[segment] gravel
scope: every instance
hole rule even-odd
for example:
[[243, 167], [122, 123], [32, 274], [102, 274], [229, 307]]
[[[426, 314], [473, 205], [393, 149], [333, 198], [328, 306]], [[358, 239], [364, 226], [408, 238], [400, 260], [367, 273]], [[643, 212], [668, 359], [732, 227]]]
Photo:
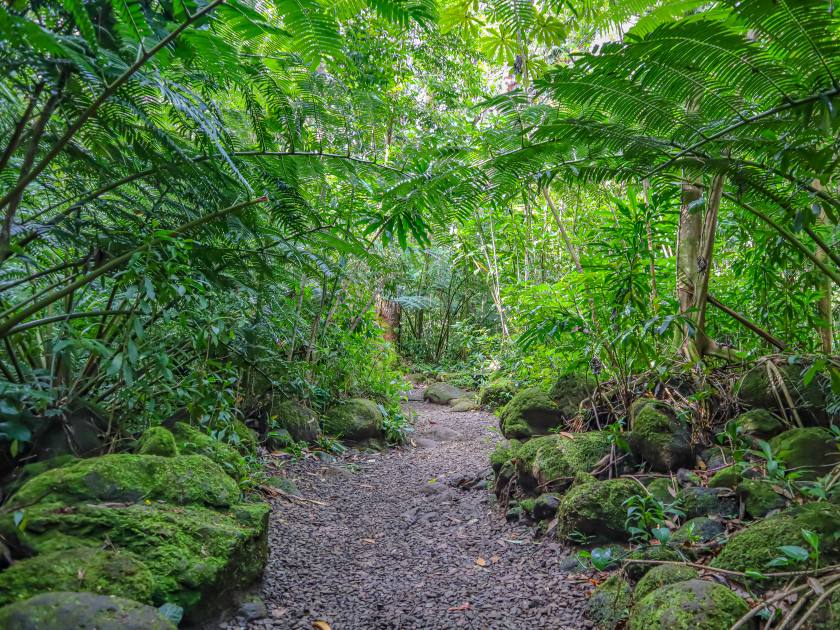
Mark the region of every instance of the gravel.
[[552, 540], [535, 540], [524, 526], [507, 524], [487, 485], [489, 453], [498, 439], [495, 416], [482, 411], [453, 413], [446, 407], [419, 402], [416, 390], [405, 407], [417, 415], [412, 445], [382, 453], [349, 452], [332, 463], [310, 459], [282, 466], [280, 470], [297, 484], [303, 499], [275, 499], [270, 524], [270, 556], [259, 593], [266, 605], [264, 618], [253, 618], [253, 606], [222, 621], [219, 628], [324, 628], [343, 629], [526, 628], [578, 629], [592, 626], [583, 616], [588, 584], [580, 577], [559, 568], [569, 551]]

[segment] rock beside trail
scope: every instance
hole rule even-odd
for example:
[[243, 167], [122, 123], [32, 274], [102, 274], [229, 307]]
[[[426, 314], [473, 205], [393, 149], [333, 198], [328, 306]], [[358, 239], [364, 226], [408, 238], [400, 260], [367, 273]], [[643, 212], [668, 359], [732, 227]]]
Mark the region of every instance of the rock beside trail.
[[725, 530], [723, 523], [718, 520], [704, 516], [699, 516], [688, 520], [673, 534], [672, 539], [674, 543], [681, 544], [688, 544], [694, 542], [701, 544], [707, 543], [717, 538], [723, 534]]
[[790, 471], [799, 473], [801, 479], [815, 479], [825, 475], [840, 462], [840, 451], [837, 445], [837, 440], [828, 429], [816, 427], [790, 429], [772, 438], [769, 442], [775, 457], [783, 461], [786, 469]]
[[676, 564], [665, 564], [652, 567], [638, 582], [634, 590], [634, 596], [637, 601], [642, 599], [652, 592], [658, 589], [668, 585], [695, 579], [699, 577], [698, 571], [694, 568], [689, 566]]
[[423, 392], [423, 400], [435, 404], [448, 405], [452, 399], [457, 399], [464, 398], [468, 396], [467, 392], [449, 384], [444, 382], [437, 382], [429, 385]]
[[588, 615], [599, 630], [612, 630], [629, 617], [633, 596], [633, 592], [629, 584], [618, 575], [612, 575], [603, 582], [595, 589], [590, 597], [587, 605]]
[[736, 493], [744, 504], [745, 512], [750, 518], [757, 519], [765, 516], [772, 511], [783, 508], [786, 504], [785, 498], [775, 491], [773, 481], [763, 479], [745, 479], [736, 486]]
[[0, 626], [6, 630], [75, 630], [79, 629], [112, 630], [173, 630], [177, 627], [170, 621], [162, 616], [158, 609], [129, 599], [106, 595], [100, 595], [84, 592], [49, 592], [0, 608]]
[[630, 409], [631, 429], [628, 440], [631, 451], [636, 457], [647, 462], [653, 470], [660, 472], [671, 472], [683, 467], [689, 467], [693, 464], [694, 458], [689, 427], [678, 420], [672, 409], [665, 403], [649, 398], [643, 398], [634, 402]]
[[715, 515], [727, 518], [734, 518], [738, 516], [739, 510], [738, 499], [732, 491], [724, 488], [688, 487], [680, 490], [677, 496], [677, 501], [687, 518]]
[[564, 419], [559, 406], [548, 394], [537, 387], [524, 390], [515, 395], [501, 410], [499, 414], [501, 432], [507, 438], [526, 439], [533, 436], [546, 435], [550, 429], [562, 426]]
[[481, 406], [470, 396], [462, 398], [453, 399], [449, 402], [452, 412], [465, 412], [477, 410]]
[[504, 378], [487, 382], [480, 388], [478, 399], [479, 404], [492, 410], [502, 407], [510, 401], [516, 393], [517, 389], [514, 383], [510, 379]]
[[719, 630], [730, 627], [750, 609], [745, 601], [725, 586], [706, 580], [693, 579], [664, 586], [655, 590], [636, 603], [631, 612], [628, 626], [630, 630]]
[[176, 422], [172, 431], [181, 454], [186, 455], [196, 454], [203, 455], [222, 467], [225, 472], [236, 480], [243, 479], [249, 472], [243, 455], [234, 447], [185, 422]]
[[549, 392], [549, 396], [555, 401], [564, 421], [569, 421], [578, 414], [582, 402], [591, 396], [592, 391], [594, 391], [594, 383], [587, 377], [576, 374], [570, 374], [559, 377]]
[[371, 440], [380, 440], [384, 439], [383, 428], [383, 416], [379, 407], [375, 402], [365, 399], [354, 398], [344, 401], [326, 412], [323, 419], [325, 432], [336, 437], [347, 443], [360, 443]]
[[625, 526], [627, 512], [624, 502], [641, 491], [638, 484], [630, 479], [613, 479], [575, 485], [565, 494], [558, 510], [558, 534], [567, 539], [576, 532], [594, 537], [598, 540], [609, 540], [622, 541], [630, 538]]
[[322, 435], [317, 415], [310, 409], [293, 400], [286, 400], [273, 405], [269, 412], [268, 423], [272, 430], [286, 430], [294, 441], [314, 442]]
[[161, 426], [156, 426], [148, 429], [143, 433], [138, 443], [137, 453], [143, 455], [155, 455], [163, 457], [175, 457], [180, 454], [174, 436], [170, 430]]

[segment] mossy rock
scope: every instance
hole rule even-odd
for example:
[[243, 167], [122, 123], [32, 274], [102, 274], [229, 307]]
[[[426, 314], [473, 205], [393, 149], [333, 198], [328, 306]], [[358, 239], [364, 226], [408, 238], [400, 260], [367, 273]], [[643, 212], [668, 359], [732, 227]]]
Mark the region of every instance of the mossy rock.
[[[627, 557], [628, 560], [640, 560], [676, 562], [684, 559], [675, 550], [668, 546], [658, 545], [654, 545], [640, 548], [630, 553]], [[646, 563], [640, 563], [626, 562], [624, 569], [626, 575], [631, 579], [635, 581], [639, 580], [657, 565]]]
[[171, 458], [151, 455], [111, 454], [95, 458], [80, 460], [74, 464], [50, 470], [25, 483], [10, 500], [11, 507], [53, 502], [70, 505], [79, 501], [127, 502], [131, 503], [142, 500], [160, 500], [177, 504], [202, 504], [215, 507], [226, 507], [240, 501], [240, 491], [236, 483], [216, 464], [202, 455], [190, 455]]
[[637, 457], [649, 463], [652, 469], [659, 472], [671, 472], [683, 467], [690, 467], [694, 460], [694, 455], [689, 428], [679, 421], [669, 406], [664, 403], [647, 398], [643, 398], [634, 402], [630, 409], [631, 421], [631, 431], [628, 437], [631, 452]]
[[725, 527], [720, 521], [704, 516], [700, 516], [688, 520], [673, 534], [672, 541], [677, 544], [684, 544], [690, 542], [695, 539], [697, 543], [704, 544], [709, 542], [721, 536], [725, 531]]
[[608, 540], [621, 541], [629, 539], [629, 533], [625, 530], [626, 510], [624, 504], [626, 500], [642, 491], [638, 484], [633, 480], [621, 478], [577, 485], [568, 491], [561, 502], [557, 515], [559, 527], [558, 532], [561, 537], [569, 539], [575, 532], [594, 537], [598, 540]]
[[713, 488], [725, 488], [734, 489], [743, 480], [743, 476], [738, 466], [727, 466], [714, 473], [708, 482], [708, 487]]
[[[780, 363], [774, 362], [800, 418], [806, 422], [827, 425], [833, 418], [826, 410], [826, 400], [825, 393], [830, 387], [825, 376], [818, 373], [806, 387], [802, 378], [805, 365], [785, 361]], [[773, 391], [765, 359], [746, 372], [736, 387], [736, 393], [740, 402], [748, 408], [762, 408], [781, 414], [783, 410], [778, 408], [779, 400], [786, 401], [786, 397], [782, 391]], [[786, 407], [784, 411], [788, 417], [792, 417], [791, 410]]]
[[747, 435], [766, 440], [783, 431], [785, 426], [781, 419], [769, 411], [765, 409], [758, 408], [742, 413], [733, 420], [740, 434]]
[[560, 434], [537, 437], [522, 443], [510, 454], [515, 464], [519, 486], [526, 491], [533, 491], [539, 487], [563, 490], [569, 487], [573, 478], [580, 472], [589, 472], [610, 451], [610, 438], [608, 432], [585, 432], [572, 434], [569, 436]]
[[517, 389], [512, 380], [505, 378], [500, 378], [487, 383], [480, 389], [479, 394], [478, 401], [480, 405], [492, 409], [496, 409], [505, 405], [514, 397]]
[[369, 399], [348, 399], [328, 410], [324, 416], [324, 429], [328, 434], [336, 436], [349, 443], [359, 443], [373, 439], [383, 439], [383, 415], [378, 405]]
[[564, 421], [568, 421], [578, 414], [581, 403], [592, 395], [591, 394], [595, 384], [587, 377], [575, 374], [569, 374], [560, 377], [551, 388], [549, 395], [557, 404], [559, 410]]
[[223, 468], [225, 472], [237, 481], [245, 478], [248, 473], [248, 468], [245, 460], [237, 449], [223, 442], [185, 422], [176, 422], [172, 431], [181, 454], [189, 455], [191, 454], [204, 455]]
[[133, 554], [126, 551], [113, 551], [86, 547], [48, 553], [17, 561], [0, 573], [0, 606], [31, 597], [50, 590], [71, 591], [82, 591], [100, 594], [118, 595], [143, 602], [150, 602], [156, 589], [154, 577], [148, 567]]
[[[198, 617], [221, 601], [221, 595], [247, 585], [261, 573], [267, 556], [267, 529], [269, 506], [263, 503], [235, 505], [225, 512], [195, 505], [176, 505], [154, 502], [150, 504], [84, 503], [71, 505], [46, 501], [26, 508], [27, 527], [22, 531], [16, 530], [10, 514], [0, 519], [0, 533], [40, 555], [23, 563], [37, 561], [46, 554], [74, 553], [81, 547], [100, 549], [104, 540], [108, 540], [111, 547], [122, 552], [129, 552], [147, 567], [153, 576], [152, 591], [147, 600], [135, 588], [130, 594], [147, 603], [159, 605], [169, 601], [178, 604], [188, 613]], [[110, 594], [124, 595], [116, 581]]]
[[601, 630], [612, 630], [628, 618], [633, 599], [633, 592], [628, 582], [618, 575], [612, 575], [595, 589], [588, 601], [587, 608], [589, 619]]
[[246, 456], [255, 454], [257, 449], [259, 440], [257, 433], [246, 425], [243, 421], [237, 419], [214, 428], [217, 433], [229, 444], [235, 448], [242, 454]]
[[763, 517], [772, 511], [783, 508], [786, 504], [786, 499], [775, 491], [771, 482], [759, 479], [754, 480], [746, 479], [739, 483], [736, 489], [736, 493], [745, 505], [745, 513], [750, 517], [755, 519]]
[[650, 481], [646, 487], [651, 496], [665, 504], [669, 504], [674, 502], [678, 488], [670, 477], [657, 477]]
[[490, 456], [490, 461], [491, 467], [496, 474], [501, 468], [505, 464], [511, 464], [513, 456], [521, 444], [518, 440], [511, 440], [509, 441], [502, 441], [498, 443]]
[[700, 455], [708, 470], [716, 470], [726, 466], [731, 465], [734, 461], [732, 450], [728, 447], [722, 446], [715, 446], [703, 450]]
[[3, 486], [3, 491], [6, 496], [10, 496], [16, 492], [21, 486], [31, 479], [45, 472], [54, 468], [59, 468], [80, 461], [77, 457], [68, 454], [66, 455], [60, 455], [26, 464], [17, 470], [14, 477]]
[[115, 630], [175, 630], [176, 626], [170, 621], [162, 616], [158, 609], [126, 598], [82, 592], [65, 592], [60, 591], [40, 594], [25, 600], [0, 608], [0, 628], [7, 630], [72, 630], [76, 629]]
[[437, 382], [429, 385], [423, 392], [423, 400], [434, 404], [447, 405], [451, 400], [466, 397], [467, 393], [459, 388], [444, 382]]
[[531, 511], [534, 519], [538, 521], [551, 520], [556, 514], [563, 496], [556, 493], [544, 493], [535, 499], [533, 508]]
[[155, 455], [163, 457], [175, 457], [179, 455], [178, 448], [174, 436], [171, 431], [161, 426], [156, 426], [148, 429], [143, 433], [138, 442], [137, 452], [142, 455]]
[[736, 518], [739, 513], [739, 506], [737, 498], [732, 492], [724, 488], [688, 487], [680, 490], [677, 496], [677, 503], [688, 519], [700, 516], [718, 515], [727, 518]]
[[814, 531], [820, 538], [820, 548], [821, 564], [836, 562], [840, 557], [840, 538], [835, 537], [840, 521], [840, 507], [826, 502], [819, 502], [789, 508], [777, 514], [755, 522], [735, 534], [724, 547], [722, 551], [711, 563], [712, 567], [743, 572], [749, 569], [765, 572], [767, 563], [781, 555], [778, 546], [789, 545], [807, 546], [801, 534], [803, 529]]
[[634, 598], [639, 601], [654, 591], [665, 586], [699, 578], [699, 572], [694, 568], [686, 565], [676, 564], [665, 564], [656, 566], [650, 570], [639, 580], [634, 590]]
[[655, 590], [639, 601], [632, 609], [628, 626], [630, 630], [722, 630], [730, 627], [749, 610], [747, 603], [727, 587], [710, 581], [694, 579], [664, 586]]
[[840, 463], [840, 450], [838, 441], [828, 429], [816, 427], [810, 428], [796, 428], [790, 429], [772, 438], [769, 442], [775, 457], [783, 461], [786, 469], [790, 471], [799, 473], [801, 479], [815, 479], [828, 473], [832, 468]]
[[293, 400], [286, 400], [273, 405], [270, 412], [269, 423], [273, 430], [286, 430], [295, 441], [313, 442], [321, 436], [321, 430], [317, 414], [313, 411]]
[[454, 399], [450, 401], [450, 407], [453, 412], [467, 412], [477, 410], [481, 406], [470, 396], [464, 398]]
[[499, 414], [501, 431], [506, 438], [528, 438], [533, 436], [544, 435], [551, 429], [562, 426], [564, 419], [557, 403], [545, 392], [539, 388], [529, 388], [518, 393], [502, 408]]

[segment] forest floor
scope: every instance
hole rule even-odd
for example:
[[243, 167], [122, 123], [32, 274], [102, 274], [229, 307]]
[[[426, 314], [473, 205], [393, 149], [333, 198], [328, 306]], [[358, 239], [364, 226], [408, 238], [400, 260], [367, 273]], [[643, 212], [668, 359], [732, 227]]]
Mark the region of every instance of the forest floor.
[[374, 454], [350, 452], [334, 461], [304, 460], [284, 465], [283, 472], [296, 483], [302, 497], [295, 499], [275, 498], [270, 529], [270, 556], [256, 603], [239, 610], [238, 615], [224, 622], [221, 628], [314, 628], [318, 630], [437, 628], [530, 628], [575, 629], [592, 627], [583, 617], [587, 584], [581, 577], [562, 571], [563, 562], [569, 563], [568, 550], [552, 540], [534, 540], [528, 527], [507, 524], [488, 486], [489, 455], [498, 438], [496, 417], [484, 411], [454, 413], [447, 407], [424, 403], [415, 389], [405, 406], [417, 416], [410, 446]]

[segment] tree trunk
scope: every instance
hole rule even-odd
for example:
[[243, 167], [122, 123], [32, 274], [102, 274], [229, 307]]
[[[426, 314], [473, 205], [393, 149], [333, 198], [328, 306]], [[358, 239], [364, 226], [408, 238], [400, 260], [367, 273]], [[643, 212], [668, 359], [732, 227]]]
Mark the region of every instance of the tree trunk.
[[376, 304], [375, 309], [378, 320], [383, 330], [385, 340], [396, 344], [398, 339], [397, 332], [399, 328], [401, 319], [401, 307], [399, 303], [391, 300], [385, 299], [378, 293], [376, 296]]

